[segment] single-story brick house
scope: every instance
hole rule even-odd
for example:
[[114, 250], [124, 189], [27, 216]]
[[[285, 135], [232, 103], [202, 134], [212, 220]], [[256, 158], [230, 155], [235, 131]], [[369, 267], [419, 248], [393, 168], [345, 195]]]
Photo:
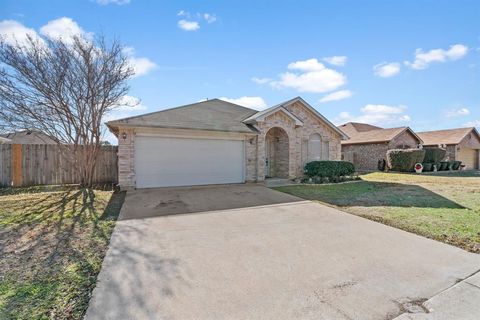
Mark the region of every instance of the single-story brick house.
[[466, 169], [480, 169], [480, 137], [479, 133], [475, 128], [471, 127], [472, 128], [460, 128], [434, 131], [420, 132], [418, 134], [424, 142], [423, 144], [425, 147], [434, 146], [439, 146], [447, 149], [447, 156], [449, 160], [456, 160], [461, 161], [466, 167]]
[[378, 166], [378, 161], [386, 158], [387, 151], [391, 149], [401, 149], [416, 148], [422, 145], [423, 141], [413, 130], [408, 127], [389, 128], [387, 129], [363, 123], [350, 122], [338, 127], [349, 136], [349, 139], [341, 141], [342, 149], [342, 159], [353, 163], [357, 170], [377, 170]]
[[0, 137], [0, 144], [3, 144], [10, 143], [11, 140], [8, 139], [1, 136]]
[[13, 144], [56, 144], [56, 141], [46, 134], [42, 132], [34, 130], [23, 130], [15, 132], [0, 135], [0, 138], [6, 139], [4, 143]]
[[258, 111], [217, 99], [210, 100], [143, 115], [108, 122], [107, 126], [119, 139], [119, 185], [124, 188], [139, 188], [251, 182], [262, 181], [267, 177], [293, 178], [303, 175], [303, 166], [307, 161], [324, 159], [341, 160], [341, 140], [349, 137], [301, 98], [297, 97], [262, 111]]

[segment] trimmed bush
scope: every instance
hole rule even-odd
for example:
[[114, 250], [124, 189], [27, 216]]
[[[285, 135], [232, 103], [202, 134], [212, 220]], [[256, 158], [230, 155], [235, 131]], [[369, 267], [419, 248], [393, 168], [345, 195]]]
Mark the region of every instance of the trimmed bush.
[[387, 165], [389, 170], [393, 171], [410, 172], [414, 170], [414, 165], [417, 163], [422, 163], [425, 157], [425, 150], [417, 149], [392, 149], [387, 151]]
[[435, 163], [440, 162], [444, 160], [446, 156], [446, 150], [441, 148], [435, 147], [427, 147], [429, 148], [424, 148], [425, 152], [425, 156], [424, 161], [426, 163]]
[[310, 177], [319, 177], [323, 178], [326, 177], [330, 179], [335, 177], [340, 177], [354, 174], [355, 170], [354, 166], [352, 163], [345, 161], [314, 161], [306, 164], [304, 170], [306, 175]]

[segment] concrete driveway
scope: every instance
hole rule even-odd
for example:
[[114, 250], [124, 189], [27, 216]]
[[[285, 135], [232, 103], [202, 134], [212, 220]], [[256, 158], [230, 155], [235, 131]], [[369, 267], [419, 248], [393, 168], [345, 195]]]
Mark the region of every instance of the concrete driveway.
[[225, 186], [140, 190], [128, 193], [86, 315], [86, 319], [389, 319], [403, 312], [405, 304], [429, 298], [480, 269], [480, 256], [434, 241], [376, 223], [321, 205], [255, 185]]

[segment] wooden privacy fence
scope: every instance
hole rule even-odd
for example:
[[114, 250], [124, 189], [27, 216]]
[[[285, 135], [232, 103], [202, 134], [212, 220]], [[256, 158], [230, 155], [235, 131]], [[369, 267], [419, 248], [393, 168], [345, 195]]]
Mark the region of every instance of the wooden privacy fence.
[[[80, 182], [72, 165], [70, 165], [64, 153], [60, 151], [60, 146], [56, 145], [32, 144], [0, 144], [0, 186], [25, 186], [38, 185], [61, 184], [74, 184]], [[117, 160], [117, 146], [103, 146], [99, 153], [95, 169], [94, 180], [95, 183], [117, 183], [118, 179]]]

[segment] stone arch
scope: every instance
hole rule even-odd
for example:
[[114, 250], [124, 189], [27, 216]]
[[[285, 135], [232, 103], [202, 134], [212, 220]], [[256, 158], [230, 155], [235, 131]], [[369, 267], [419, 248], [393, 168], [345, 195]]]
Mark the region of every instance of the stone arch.
[[265, 176], [269, 177], [288, 178], [290, 174], [290, 145], [289, 136], [286, 130], [280, 127], [275, 126], [268, 130], [265, 135]]

